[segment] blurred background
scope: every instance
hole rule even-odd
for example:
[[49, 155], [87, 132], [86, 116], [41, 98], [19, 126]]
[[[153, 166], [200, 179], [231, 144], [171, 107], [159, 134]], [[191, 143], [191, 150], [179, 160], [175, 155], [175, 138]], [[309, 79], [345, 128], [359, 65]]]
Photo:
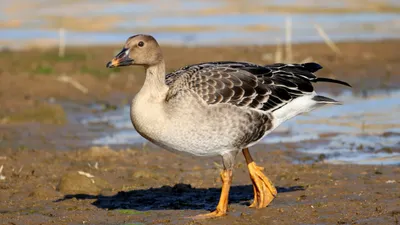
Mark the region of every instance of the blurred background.
[[[106, 1], [92, 0], [17, 0], [0, 2], [0, 43], [1, 49], [0, 120], [8, 129], [3, 128], [3, 138], [0, 145], [18, 148], [22, 146], [52, 146], [58, 149], [68, 149], [85, 146], [99, 145], [124, 146], [141, 145], [147, 142], [133, 130], [129, 117], [129, 102], [142, 85], [144, 77], [142, 67], [106, 69], [105, 65], [119, 50], [129, 36], [139, 33], [151, 34], [161, 43], [169, 72], [188, 64], [210, 61], [236, 60], [264, 64], [279, 62], [297, 63], [315, 61], [325, 66], [317, 75], [345, 80], [353, 85], [353, 90], [331, 85], [317, 85], [319, 90], [333, 96], [347, 104], [337, 107], [327, 107], [287, 122], [273, 134], [267, 137], [263, 144], [278, 144], [279, 148], [287, 149], [284, 144], [295, 143], [295, 148], [308, 154], [306, 161], [320, 160], [339, 163], [398, 164], [400, 155], [400, 121], [397, 115], [399, 111], [400, 39], [400, 0], [342, 0], [328, 1], [306, 0], [272, 0], [236, 1], [218, 0], [209, 1], [191, 0]], [[53, 124], [62, 124], [63, 128], [55, 129]], [[21, 135], [30, 137], [16, 142]], [[58, 131], [49, 133], [47, 129], [54, 129]]]
[[137, 1], [105, 1], [85, 0], [81, 1], [69, 0], [26, 0], [6, 1], [2, 0], [0, 4], [1, 11], [0, 20], [0, 26], [1, 46], [20, 48], [28, 46], [34, 46], [47, 47], [58, 44], [61, 28], [61, 35], [65, 36], [67, 45], [110, 44], [121, 43], [127, 36], [137, 33], [149, 33], [156, 36], [162, 43], [177, 44], [205, 45], [221, 45], [238, 44], [243, 45], [276, 43], [284, 40], [286, 21], [290, 17], [292, 21], [293, 42], [306, 42], [323, 41], [315, 29], [316, 24], [322, 27], [334, 41], [353, 40], [369, 40], [398, 37], [400, 33], [400, 20], [398, 14], [400, 10], [400, 2], [396, 0], [338, 0], [334, 1], [302, 0], [236, 0], [232, 1], [224, 0], [205, 1], [195, 0], [179, 0], [163, 1], [159, 0]]
[[[130, 0], [0, 0], [0, 221], [6, 224], [279, 224], [398, 224], [399, 218], [400, 130], [400, 0]], [[230, 198], [230, 215], [220, 220], [195, 222], [182, 218], [214, 209], [219, 196], [221, 157], [201, 158], [171, 153], [152, 145], [135, 131], [130, 120], [130, 102], [143, 85], [145, 69], [138, 67], [106, 68], [106, 64], [119, 52], [128, 37], [140, 33], [151, 34], [159, 41], [166, 61], [166, 71], [170, 72], [186, 65], [210, 61], [244, 61], [265, 65], [279, 62], [290, 63], [316, 62], [323, 66], [316, 76], [342, 80], [351, 84], [353, 88], [332, 84], [315, 84], [318, 93], [341, 101], [343, 105], [323, 107], [285, 122], [250, 150], [258, 165], [265, 167], [266, 174], [277, 187], [280, 196], [266, 209], [252, 210], [247, 207], [254, 195], [244, 158], [238, 155]]]

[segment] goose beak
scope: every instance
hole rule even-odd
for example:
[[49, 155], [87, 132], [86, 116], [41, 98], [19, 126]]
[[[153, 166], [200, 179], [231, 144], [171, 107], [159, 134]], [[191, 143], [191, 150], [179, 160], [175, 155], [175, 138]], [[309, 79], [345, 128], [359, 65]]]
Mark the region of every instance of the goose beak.
[[134, 60], [129, 57], [129, 49], [125, 48], [123, 48], [120, 53], [119, 53], [109, 62], [106, 65], [107, 68], [112, 68], [124, 66], [132, 65]]

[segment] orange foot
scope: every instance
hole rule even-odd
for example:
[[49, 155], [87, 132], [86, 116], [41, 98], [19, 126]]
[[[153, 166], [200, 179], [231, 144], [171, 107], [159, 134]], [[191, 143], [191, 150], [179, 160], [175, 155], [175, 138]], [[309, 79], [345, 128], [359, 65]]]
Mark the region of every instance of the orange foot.
[[263, 173], [264, 168], [256, 165], [251, 156], [248, 148], [243, 149], [243, 154], [246, 160], [251, 180], [252, 180], [254, 193], [254, 200], [250, 207], [261, 208], [265, 207], [276, 197], [277, 193], [276, 189], [272, 183]]
[[222, 185], [221, 193], [219, 202], [215, 211], [206, 214], [202, 214], [192, 217], [192, 219], [203, 219], [219, 217], [224, 216], [226, 215], [228, 207], [228, 200], [230, 187], [232, 179], [232, 170], [223, 170], [220, 175], [221, 175]]
[[263, 173], [264, 168], [256, 165], [257, 164], [253, 162], [248, 164], [248, 167], [250, 175], [251, 181], [252, 179], [254, 194], [254, 200], [250, 207], [260, 208], [264, 208], [265, 207], [275, 198], [277, 194], [277, 190], [276, 189], [272, 183]]
[[217, 209], [217, 210], [214, 211], [210, 213], [203, 214], [197, 215], [193, 217], [190, 218], [197, 220], [198, 219], [207, 219], [212, 218], [221, 217], [226, 215], [226, 212], [221, 211]]

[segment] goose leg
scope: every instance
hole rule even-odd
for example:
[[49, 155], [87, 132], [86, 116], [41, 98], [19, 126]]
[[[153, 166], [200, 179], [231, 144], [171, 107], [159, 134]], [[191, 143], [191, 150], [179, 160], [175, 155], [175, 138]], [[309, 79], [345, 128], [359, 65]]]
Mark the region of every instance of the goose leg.
[[276, 197], [277, 193], [276, 189], [272, 183], [263, 173], [264, 168], [256, 165], [251, 156], [249, 152], [248, 148], [242, 149], [242, 151], [247, 163], [250, 176], [253, 184], [254, 196], [254, 200], [250, 207], [261, 208], [265, 207]]
[[191, 218], [195, 219], [204, 219], [209, 218], [220, 217], [226, 215], [228, 208], [228, 201], [230, 188], [232, 180], [232, 168], [234, 163], [234, 159], [235, 157], [230, 153], [223, 155], [224, 168], [221, 172], [220, 174], [222, 182], [222, 186], [220, 198], [219, 202], [216, 208], [213, 212], [205, 214], [201, 214]]

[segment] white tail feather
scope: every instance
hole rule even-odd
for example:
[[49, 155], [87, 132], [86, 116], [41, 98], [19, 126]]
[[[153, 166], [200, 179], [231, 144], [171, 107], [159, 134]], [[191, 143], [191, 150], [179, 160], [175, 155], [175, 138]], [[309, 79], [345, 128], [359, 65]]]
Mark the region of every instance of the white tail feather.
[[318, 104], [318, 102], [313, 99], [316, 95], [314, 92], [313, 94], [309, 95], [302, 96], [295, 99], [289, 103], [278, 109], [273, 112], [272, 114], [274, 118], [274, 125], [273, 123], [274, 128], [275, 128], [285, 121], [293, 117], [303, 113], [308, 112], [322, 105], [323, 104]]

